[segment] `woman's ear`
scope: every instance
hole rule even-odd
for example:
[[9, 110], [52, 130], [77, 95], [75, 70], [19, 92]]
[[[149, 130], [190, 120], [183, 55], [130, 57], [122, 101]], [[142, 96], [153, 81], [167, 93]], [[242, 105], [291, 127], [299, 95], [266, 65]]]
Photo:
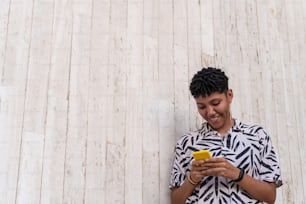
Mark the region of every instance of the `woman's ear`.
[[227, 97], [230, 103], [231, 102], [232, 102], [233, 97], [233, 93], [232, 89], [228, 89], [227, 93]]

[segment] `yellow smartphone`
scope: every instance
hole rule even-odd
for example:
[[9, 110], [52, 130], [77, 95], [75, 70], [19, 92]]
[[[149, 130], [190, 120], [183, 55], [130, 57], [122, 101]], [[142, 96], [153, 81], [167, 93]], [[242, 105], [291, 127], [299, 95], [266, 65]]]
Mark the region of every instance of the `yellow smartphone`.
[[212, 157], [211, 152], [210, 154], [209, 150], [198, 150], [200, 151], [196, 151], [192, 153], [193, 156], [195, 160], [202, 160], [207, 159]]

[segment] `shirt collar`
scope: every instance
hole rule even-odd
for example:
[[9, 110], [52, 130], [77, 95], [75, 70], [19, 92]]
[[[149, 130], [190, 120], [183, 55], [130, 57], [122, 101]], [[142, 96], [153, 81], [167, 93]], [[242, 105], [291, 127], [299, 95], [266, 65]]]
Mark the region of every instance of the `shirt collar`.
[[[233, 132], [231, 131], [238, 132], [242, 131], [241, 122], [240, 123], [239, 119], [233, 118], [234, 120], [234, 124], [228, 131], [228, 133]], [[205, 129], [210, 132], [216, 132], [214, 133], [218, 134], [217, 131], [216, 131], [206, 122], [204, 122], [201, 129]]]

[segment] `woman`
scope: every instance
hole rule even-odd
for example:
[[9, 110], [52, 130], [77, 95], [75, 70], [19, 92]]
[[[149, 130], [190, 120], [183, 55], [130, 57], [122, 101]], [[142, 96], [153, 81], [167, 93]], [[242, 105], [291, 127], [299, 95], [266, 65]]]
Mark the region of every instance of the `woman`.
[[[191, 93], [195, 99], [199, 114], [203, 117], [206, 121], [199, 130], [188, 133], [181, 137], [177, 142], [175, 150], [175, 157], [172, 171], [170, 184], [172, 204], [187, 204], [196, 203], [200, 204], [209, 203], [240, 203], [259, 203], [266, 202], [270, 204], [275, 203], [276, 193], [276, 188], [282, 185], [279, 166], [270, 137], [262, 127], [255, 125], [247, 125], [231, 117], [230, 107], [233, 97], [233, 91], [228, 88], [228, 78], [222, 70], [215, 68], [204, 68], [195, 74], [191, 81], [190, 88]], [[194, 160], [192, 156], [192, 152], [203, 149], [211, 151], [212, 158], [201, 160]]]

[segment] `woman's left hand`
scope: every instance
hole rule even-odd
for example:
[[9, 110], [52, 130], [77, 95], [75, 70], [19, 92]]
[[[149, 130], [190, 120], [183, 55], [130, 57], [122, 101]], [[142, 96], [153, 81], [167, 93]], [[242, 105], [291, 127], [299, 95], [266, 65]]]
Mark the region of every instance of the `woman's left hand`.
[[205, 163], [202, 164], [202, 167], [205, 167], [205, 170], [202, 170], [202, 173], [209, 176], [220, 176], [231, 179], [237, 179], [239, 175], [240, 169], [232, 165], [227, 159], [223, 157], [219, 157], [219, 158], [214, 157], [214, 158], [207, 159], [206, 158]]

